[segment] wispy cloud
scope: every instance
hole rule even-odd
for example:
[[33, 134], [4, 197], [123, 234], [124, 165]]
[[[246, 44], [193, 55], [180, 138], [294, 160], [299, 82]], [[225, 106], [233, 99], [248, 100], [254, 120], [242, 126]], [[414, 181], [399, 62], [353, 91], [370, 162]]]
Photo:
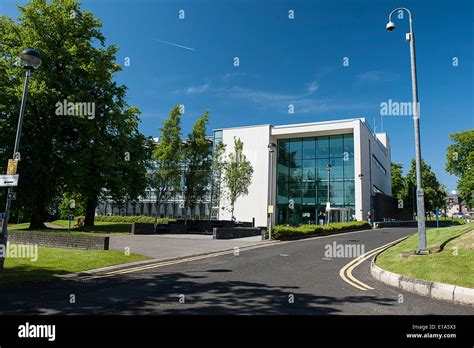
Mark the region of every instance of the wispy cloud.
[[247, 74], [243, 72], [231, 72], [233, 73], [228, 73], [224, 74], [223, 78], [224, 80], [236, 77], [240, 77], [248, 75]]
[[157, 39], [153, 39], [153, 41], [154, 41], [169, 45], [176, 47], [181, 48], [188, 50], [195, 51], [195, 49], [190, 47], [185, 46], [178, 44], [166, 41]]
[[174, 93], [184, 95], [193, 95], [206, 92], [211, 93], [217, 98], [231, 98], [240, 100], [242, 102], [251, 102], [257, 107], [266, 110], [276, 111], [281, 110], [286, 110], [290, 104], [294, 105], [296, 113], [317, 113], [342, 110], [360, 110], [368, 107], [368, 105], [363, 103], [357, 103], [338, 100], [335, 97], [327, 98], [317, 96], [320, 86], [318, 81], [312, 81], [304, 85], [300, 93], [294, 93], [276, 92], [269, 90], [257, 89], [242, 87], [238, 85], [228, 86], [213, 86], [209, 83], [205, 83], [198, 85], [194, 85], [174, 91]]
[[186, 89], [186, 93], [189, 94], [197, 94], [205, 92], [209, 90], [209, 84], [202, 84], [204, 85], [191, 86], [187, 88]]
[[370, 71], [368, 71], [357, 75], [356, 77], [359, 82], [380, 82], [393, 81], [397, 79], [398, 75], [391, 73], [390, 73], [374, 70]]
[[290, 104], [294, 105], [296, 113], [319, 113], [323, 112], [348, 110], [352, 111], [365, 109], [371, 105], [363, 102], [356, 102], [358, 103], [337, 100], [336, 98], [325, 98], [321, 97], [317, 98], [313, 95], [319, 88], [318, 82], [313, 82], [306, 86], [306, 92], [298, 94], [284, 93], [276, 93], [269, 91], [246, 88], [235, 86], [226, 91], [226, 94], [234, 98], [248, 100], [254, 103], [263, 109], [272, 110], [286, 110]]
[[319, 88], [319, 84], [315, 81], [314, 81], [310, 83], [307, 88], [308, 93], [312, 94], [312, 93], [316, 92]]
[[210, 89], [210, 85], [207, 83], [204, 84], [188, 86], [188, 87], [176, 90], [172, 93], [181, 95], [186, 94], [188, 95], [199, 94], [203, 93], [209, 90]]
[[276, 103], [285, 102], [290, 102], [303, 99], [308, 97], [312, 95], [319, 89], [319, 84], [315, 81], [310, 82], [312, 83], [307, 84], [305, 93], [296, 94], [278, 93], [267, 91], [244, 88], [238, 86], [234, 86], [228, 90], [233, 97], [238, 97], [252, 100], [256, 103], [267, 103], [272, 102]]

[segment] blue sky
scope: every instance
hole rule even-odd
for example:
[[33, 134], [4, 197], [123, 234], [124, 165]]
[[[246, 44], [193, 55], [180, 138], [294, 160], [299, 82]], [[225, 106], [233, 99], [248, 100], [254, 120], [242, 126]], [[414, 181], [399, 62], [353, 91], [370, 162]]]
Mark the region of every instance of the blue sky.
[[[284, 124], [358, 117], [365, 117], [372, 127], [381, 130], [380, 103], [389, 101], [411, 102], [409, 46], [404, 37], [408, 29], [408, 17], [393, 19], [398, 28], [390, 33], [385, 30], [388, 13], [396, 7], [405, 6], [413, 11], [416, 40], [423, 157], [432, 167], [441, 181], [451, 190], [455, 188], [456, 178], [444, 173], [445, 153], [450, 133], [474, 128], [473, 103], [473, 3], [469, 0], [440, 1], [436, 0], [399, 1], [383, 0], [310, 1], [190, 0], [186, 1], [156, 0], [83, 0], [83, 9], [90, 10], [104, 22], [103, 30], [108, 42], [119, 45], [118, 62], [122, 64], [127, 56], [131, 62], [117, 77], [118, 81], [128, 86], [128, 102], [143, 111], [141, 129], [144, 134], [157, 136], [160, 125], [174, 104], [185, 104], [183, 134], [187, 133], [196, 119], [206, 110], [210, 111], [210, 129], [263, 123]], [[383, 118], [383, 129], [390, 135], [393, 161], [403, 163], [406, 169], [414, 155], [413, 121], [411, 116], [388, 116]], [[1, 0], [0, 13], [17, 18], [18, 14], [14, 0]], [[288, 104], [295, 106], [294, 114], [288, 114]], [[295, 19], [288, 19], [288, 10], [294, 10]], [[234, 57], [240, 58], [240, 66], [234, 67]], [[349, 58], [349, 66], [342, 65], [344, 57]], [[185, 18], [179, 19], [179, 10], [184, 10]], [[458, 67], [453, 66], [453, 57], [458, 58]]]

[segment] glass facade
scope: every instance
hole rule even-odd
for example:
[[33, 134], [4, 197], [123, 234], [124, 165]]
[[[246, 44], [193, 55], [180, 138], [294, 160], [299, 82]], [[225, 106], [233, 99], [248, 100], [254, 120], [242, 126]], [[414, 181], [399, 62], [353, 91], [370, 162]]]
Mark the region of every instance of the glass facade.
[[317, 224], [320, 212], [325, 213], [326, 203], [328, 199], [328, 175], [327, 164], [331, 165], [330, 170], [329, 191], [331, 206], [334, 210], [331, 213], [331, 221], [348, 221], [353, 219], [355, 210], [354, 163], [354, 143], [353, 134], [344, 134], [318, 137], [289, 139], [278, 140], [276, 196], [276, 223], [293, 225], [306, 224]]

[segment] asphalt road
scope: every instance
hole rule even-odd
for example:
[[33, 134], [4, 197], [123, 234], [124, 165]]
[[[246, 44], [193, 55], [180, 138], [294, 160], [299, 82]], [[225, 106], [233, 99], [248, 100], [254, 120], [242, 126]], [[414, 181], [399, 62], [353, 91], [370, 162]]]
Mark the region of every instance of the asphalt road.
[[0, 302], [0, 314], [185, 314], [299, 314], [322, 315], [335, 314], [378, 315], [474, 314], [474, 308], [431, 299], [392, 288], [376, 281], [369, 275], [369, 260], [354, 269], [353, 276], [375, 289], [366, 291], [360, 290], [343, 281], [339, 275], [340, 269], [354, 258], [326, 258], [327, 245], [341, 244], [362, 245], [366, 252], [404, 236], [414, 233], [415, 229], [389, 228], [378, 230], [355, 232], [306, 240], [279, 243], [241, 252], [237, 255], [229, 254], [184, 263], [174, 264], [106, 278], [83, 280], [64, 280], [54, 283], [0, 289], [0, 296], [9, 300]]

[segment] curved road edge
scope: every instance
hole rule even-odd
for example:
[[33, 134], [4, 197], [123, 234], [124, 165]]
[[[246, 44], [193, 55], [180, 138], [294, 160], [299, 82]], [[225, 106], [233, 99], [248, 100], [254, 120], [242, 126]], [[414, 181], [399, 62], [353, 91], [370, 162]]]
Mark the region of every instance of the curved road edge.
[[371, 262], [370, 267], [370, 273], [375, 279], [383, 283], [403, 290], [434, 299], [447, 301], [459, 304], [474, 306], [474, 289], [454, 285], [443, 283], [412, 278], [407, 276], [394, 273], [383, 269], [376, 265], [375, 261], [378, 255], [386, 249], [384, 249], [376, 253]]

